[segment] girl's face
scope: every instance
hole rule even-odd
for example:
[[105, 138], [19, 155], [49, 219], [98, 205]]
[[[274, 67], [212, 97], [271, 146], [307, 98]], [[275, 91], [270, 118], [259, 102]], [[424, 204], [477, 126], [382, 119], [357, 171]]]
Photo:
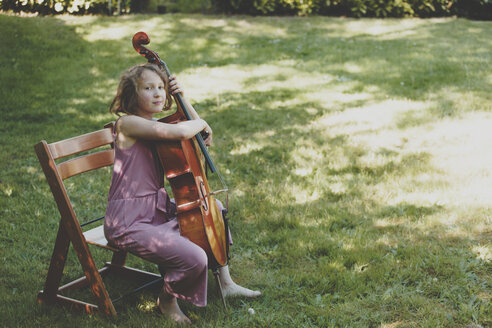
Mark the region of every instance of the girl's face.
[[147, 69], [142, 72], [142, 74], [137, 84], [138, 104], [138, 108], [137, 115], [145, 118], [152, 119], [153, 115], [162, 111], [165, 104], [166, 96], [166, 92], [164, 83], [157, 73]]

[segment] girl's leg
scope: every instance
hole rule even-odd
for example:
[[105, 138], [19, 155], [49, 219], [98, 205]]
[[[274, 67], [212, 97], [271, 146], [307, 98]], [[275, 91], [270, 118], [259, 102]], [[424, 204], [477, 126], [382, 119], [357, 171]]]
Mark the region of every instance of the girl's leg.
[[159, 295], [157, 301], [157, 305], [163, 315], [178, 323], [191, 324], [191, 320], [183, 313], [179, 307], [176, 297], [173, 296], [167, 293], [164, 288]]
[[261, 291], [254, 291], [243, 287], [236, 284], [231, 278], [228, 266], [224, 266], [219, 268], [219, 274], [220, 280], [223, 290], [223, 297], [232, 296], [257, 297], [261, 295]]
[[207, 302], [207, 263], [208, 261], [206, 253], [197, 245], [180, 235], [178, 223], [176, 219], [159, 226], [143, 226], [141, 230], [134, 232], [131, 236], [132, 244], [128, 245], [127, 249], [133, 253], [151, 262], [158, 264], [160, 269], [164, 271], [164, 284], [166, 293], [173, 296], [192, 303], [197, 306], [204, 307]]

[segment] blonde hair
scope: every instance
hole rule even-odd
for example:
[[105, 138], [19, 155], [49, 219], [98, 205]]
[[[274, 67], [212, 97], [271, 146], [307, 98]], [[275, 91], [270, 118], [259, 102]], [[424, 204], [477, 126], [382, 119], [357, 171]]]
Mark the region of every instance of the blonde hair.
[[163, 110], [169, 110], [172, 104], [172, 98], [168, 90], [169, 81], [167, 75], [156, 65], [148, 63], [147, 64], [139, 65], [132, 67], [124, 72], [121, 78], [116, 95], [110, 106], [109, 111], [119, 116], [123, 113], [126, 114], [137, 114], [138, 108], [138, 98], [137, 85], [144, 71], [149, 70], [157, 73], [164, 83], [166, 94], [166, 99]]

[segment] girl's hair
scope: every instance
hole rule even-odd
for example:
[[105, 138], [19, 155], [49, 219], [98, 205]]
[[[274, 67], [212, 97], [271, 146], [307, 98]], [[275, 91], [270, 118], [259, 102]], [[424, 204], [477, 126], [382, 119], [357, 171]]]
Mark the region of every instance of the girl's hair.
[[138, 110], [138, 97], [137, 88], [138, 82], [145, 70], [149, 70], [155, 72], [163, 80], [166, 93], [166, 101], [163, 110], [168, 110], [172, 104], [172, 99], [168, 89], [169, 81], [167, 75], [156, 65], [148, 63], [147, 64], [139, 65], [133, 67], [124, 72], [121, 78], [116, 95], [110, 106], [109, 111], [119, 116], [123, 113], [126, 114], [136, 114]]

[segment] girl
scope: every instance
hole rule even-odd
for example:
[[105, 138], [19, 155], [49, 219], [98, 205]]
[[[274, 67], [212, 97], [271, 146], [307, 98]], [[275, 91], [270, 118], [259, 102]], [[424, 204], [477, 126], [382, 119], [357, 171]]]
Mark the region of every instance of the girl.
[[[190, 110], [193, 119], [175, 124], [166, 124], [154, 120], [153, 115], [171, 107], [171, 94], [183, 93], [174, 75], [168, 81], [167, 76], [153, 63], [132, 67], [123, 74], [115, 97], [109, 111], [119, 116], [114, 128], [115, 146], [115, 158], [106, 214], [104, 231], [107, 239], [111, 244], [157, 264], [164, 277], [164, 286], [157, 299], [158, 306], [162, 313], [176, 322], [191, 323], [189, 319], [179, 308], [177, 298], [188, 301], [197, 306], [205, 306], [207, 299], [207, 255], [201, 248], [186, 238], [181, 236], [175, 214], [176, 207], [160, 183], [163, 179], [152, 152], [152, 143], [156, 140], [182, 140], [191, 138], [202, 131], [206, 131], [208, 136], [204, 143], [208, 146], [212, 143], [212, 129], [196, 112], [183, 96], [184, 103]], [[255, 297], [262, 293], [244, 288], [234, 283], [229, 274], [229, 270], [226, 266], [219, 269], [224, 296], [238, 296]]]

